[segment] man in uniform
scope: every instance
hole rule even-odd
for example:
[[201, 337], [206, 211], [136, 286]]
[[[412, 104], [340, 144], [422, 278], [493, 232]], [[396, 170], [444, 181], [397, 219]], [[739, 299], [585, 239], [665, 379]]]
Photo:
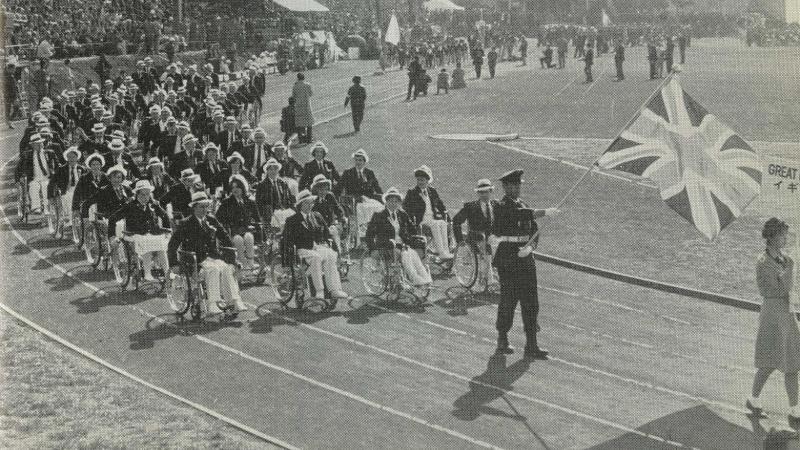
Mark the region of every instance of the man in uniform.
[[353, 84], [349, 89], [344, 103], [345, 109], [349, 103], [351, 105], [353, 126], [355, 132], [359, 132], [364, 113], [366, 97], [366, 92], [363, 86], [361, 86], [361, 76], [356, 76], [352, 78]]
[[624, 43], [620, 40], [616, 43], [614, 55], [616, 70], [617, 81], [621, 81], [625, 80], [623, 68], [623, 64], [625, 60], [625, 50]]
[[534, 359], [547, 359], [548, 351], [539, 347], [537, 339], [538, 326], [537, 319], [539, 309], [535, 261], [532, 252], [532, 246], [528, 245], [529, 240], [538, 230], [535, 219], [547, 215], [553, 215], [559, 212], [556, 208], [540, 209], [532, 209], [519, 199], [523, 170], [519, 169], [507, 172], [499, 179], [506, 194], [494, 209], [493, 227], [489, 241], [491, 246], [495, 248], [493, 264], [498, 270], [500, 281], [501, 296], [496, 323], [498, 333], [497, 354], [513, 354], [513, 349], [509, 344], [508, 333], [511, 328], [517, 303], [521, 305], [523, 325], [526, 336], [525, 358]]
[[583, 58], [581, 59], [584, 61], [585, 65], [584, 71], [586, 76], [586, 83], [592, 83], [593, 81], [592, 67], [594, 62], [594, 51], [591, 44], [588, 44]]

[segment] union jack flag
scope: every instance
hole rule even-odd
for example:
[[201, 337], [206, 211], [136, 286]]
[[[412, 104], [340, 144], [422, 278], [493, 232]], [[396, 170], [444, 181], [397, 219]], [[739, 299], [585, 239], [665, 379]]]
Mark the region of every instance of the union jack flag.
[[632, 122], [612, 143], [596, 163], [599, 167], [632, 173], [655, 181], [666, 204], [691, 223], [710, 240], [740, 215], [748, 204], [759, 195], [762, 173], [757, 153], [740, 137], [699, 104], [683, 90], [677, 77], [672, 76], [638, 114]]

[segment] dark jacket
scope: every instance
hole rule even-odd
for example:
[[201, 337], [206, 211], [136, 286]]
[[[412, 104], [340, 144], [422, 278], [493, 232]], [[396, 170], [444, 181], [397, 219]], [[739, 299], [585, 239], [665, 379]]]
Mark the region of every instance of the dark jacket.
[[373, 171], [367, 168], [363, 168], [363, 179], [359, 178], [356, 168], [352, 167], [347, 169], [343, 172], [339, 181], [334, 190], [337, 196], [343, 195], [348, 195], [356, 197], [365, 196], [382, 202], [382, 191], [377, 179]]
[[179, 249], [195, 253], [199, 265], [208, 257], [221, 259], [219, 246], [228, 247], [233, 247], [231, 239], [220, 222], [213, 216], [207, 214], [206, 219], [207, 224], [203, 224], [192, 214], [191, 216], [179, 221], [168, 245], [168, 258], [170, 266], [178, 264], [177, 253]]
[[195, 172], [200, 175], [202, 182], [208, 187], [212, 193], [216, 191], [216, 187], [223, 186], [219, 184], [219, 174], [227, 169], [227, 165], [224, 161], [218, 160], [216, 162], [216, 170], [212, 173], [210, 161], [206, 160], [197, 165], [195, 169]]
[[[225, 168], [225, 169], [218, 173], [215, 182], [215, 186], [222, 187], [225, 194], [230, 193], [230, 181], [232, 174], [230, 166]], [[238, 174], [244, 177], [250, 187], [252, 191], [255, 187], [257, 180], [248, 170], [241, 168]]]
[[[39, 165], [40, 161], [34, 155], [33, 149], [23, 152], [23, 153], [19, 162], [15, 170], [15, 180], [20, 181], [18, 180], [24, 176], [28, 178], [28, 182], [32, 181], [34, 176], [34, 164]], [[41, 151], [44, 156], [46, 173], [44, 175], [49, 178], [54, 173], [57, 166], [57, 158], [54, 152], [43, 148]]]
[[[68, 163], [65, 163], [57, 167], [51, 178], [48, 187], [48, 198], [52, 198], [65, 193], [70, 188], [70, 176], [72, 171]], [[77, 171], [78, 177], [73, 180], [77, 193], [77, 186], [83, 176], [87, 173], [88, 169], [80, 164], [76, 164], [75, 169]]]
[[[385, 209], [383, 211], [377, 212], [373, 215], [368, 225], [365, 238], [367, 246], [370, 250], [385, 248], [393, 248], [390, 240], [395, 239], [395, 231], [389, 219], [389, 211]], [[402, 243], [409, 245], [413, 244], [412, 236], [418, 234], [418, 229], [413, 223], [410, 216], [405, 211], [398, 209], [396, 212], [400, 227], [399, 233]]]
[[[465, 202], [463, 208], [452, 218], [454, 235], [457, 242], [461, 242], [463, 238], [463, 234], [461, 226], [466, 221], [470, 235], [481, 233], [485, 236], [491, 233], [492, 227], [491, 220], [484, 215], [480, 199], [475, 201]], [[496, 200], [490, 200], [489, 204], [494, 212], [499, 204]]]
[[153, 176], [148, 176], [147, 178], [154, 187], [153, 194], [153, 198], [159, 201], [163, 208], [167, 204], [162, 202], [162, 199], [177, 182], [174, 178], [167, 174], [163, 172], [157, 181]]
[[244, 196], [240, 204], [235, 197], [231, 195], [224, 199], [221, 203], [217, 212], [216, 216], [220, 222], [228, 231], [231, 236], [240, 235], [244, 234], [248, 229], [248, 227], [257, 225], [260, 221], [259, 215], [254, 201]]
[[191, 208], [188, 206], [191, 201], [191, 192], [181, 183], [179, 182], [167, 191], [167, 193], [159, 199], [164, 207], [169, 204], [172, 204], [173, 215], [180, 215], [185, 217], [191, 214]]
[[244, 167], [250, 171], [258, 179], [260, 179], [263, 172], [263, 166], [272, 156], [271, 146], [265, 142], [263, 145], [264, 155], [260, 161], [256, 161], [256, 144], [254, 143], [242, 148], [241, 153], [245, 160]]
[[109, 216], [109, 220], [108, 233], [111, 238], [115, 232], [115, 224], [120, 220], [125, 220], [125, 230], [133, 234], [143, 235], [144, 234], [159, 234], [165, 228], [170, 228], [170, 221], [165, 210], [156, 201], [152, 200], [143, 206], [135, 199], [129, 202]]
[[262, 222], [266, 224], [270, 223], [273, 211], [277, 209], [287, 209], [292, 208], [295, 202], [295, 197], [291, 192], [286, 182], [279, 178], [275, 180], [277, 189], [274, 189], [271, 180], [267, 178], [258, 183], [255, 188], [256, 192], [256, 202], [260, 217], [262, 218]]
[[337, 220], [341, 221], [344, 217], [344, 210], [334, 194], [329, 192], [323, 197], [318, 197], [315, 201], [313, 211], [319, 212], [328, 224], [332, 224]]
[[[121, 153], [121, 164], [127, 172], [126, 178], [132, 180], [141, 179], [142, 175], [138, 165], [135, 162], [132, 156], [126, 152]], [[118, 161], [115, 161], [111, 152], [104, 155], [106, 161], [106, 165], [103, 170], [108, 170], [109, 168], [118, 164]]]
[[73, 200], [72, 209], [75, 210], [81, 209], [83, 218], [87, 217], [88, 208], [83, 208], [82, 206], [84, 202], [96, 196], [102, 188], [109, 184], [108, 179], [105, 174], [101, 173], [97, 182], [92, 173], [88, 171], [79, 181], [73, 194]]
[[[495, 222], [491, 233], [499, 237], [508, 236], [532, 236], [538, 229], [535, 219], [542, 216], [542, 213], [530, 208], [521, 200], [514, 200], [507, 196], [500, 201], [495, 209]], [[506, 242], [500, 242], [493, 261], [493, 266], [516, 266], [522, 261], [517, 255], [519, 250], [526, 243]]]
[[[407, 191], [403, 204], [403, 208], [411, 217], [415, 224], [419, 225], [422, 221], [426, 208], [425, 202], [421, 195], [421, 191], [419, 187], [415, 187]], [[432, 210], [434, 219], [444, 219], [446, 209], [436, 190], [430, 186], [427, 189], [433, 211]]]
[[285, 251], [291, 251], [292, 248], [312, 250], [315, 244], [327, 243], [331, 236], [328, 229], [328, 224], [318, 212], [311, 211], [309, 214], [314, 223], [310, 224], [304, 220], [303, 215], [299, 212], [287, 219], [285, 226], [283, 235], [284, 247]]
[[133, 194], [130, 188], [121, 185], [122, 193], [122, 197], [118, 196], [113, 186], [109, 183], [100, 189], [93, 197], [86, 200], [83, 204], [83, 207], [87, 213], [89, 207], [94, 204], [97, 204], [97, 213], [105, 218], [109, 217], [125, 205], [131, 198]]
[[325, 175], [328, 179], [332, 181], [333, 189], [336, 189], [340, 178], [339, 174], [332, 162], [326, 159], [323, 160], [323, 168], [321, 169], [316, 159], [313, 159], [306, 163], [303, 169], [303, 173], [299, 183], [299, 189], [301, 190], [309, 188], [311, 183], [316, 175], [321, 174]]

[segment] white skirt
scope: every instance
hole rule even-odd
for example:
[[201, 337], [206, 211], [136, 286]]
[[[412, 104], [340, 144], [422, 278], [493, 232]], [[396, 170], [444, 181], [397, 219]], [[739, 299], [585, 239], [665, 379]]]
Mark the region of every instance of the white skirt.
[[150, 234], [137, 234], [135, 235], [127, 236], [125, 239], [133, 242], [135, 252], [139, 255], [151, 252], [166, 252], [169, 240], [169, 235], [167, 234], [154, 235]]

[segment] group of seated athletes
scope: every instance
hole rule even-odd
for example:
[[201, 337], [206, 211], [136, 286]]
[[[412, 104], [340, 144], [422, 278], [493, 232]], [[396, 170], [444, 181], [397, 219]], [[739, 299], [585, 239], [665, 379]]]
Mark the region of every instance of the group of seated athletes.
[[[154, 261], [162, 270], [177, 269], [178, 249], [194, 252], [208, 288], [207, 311], [216, 313], [222, 297], [237, 310], [244, 310], [232, 265], [222, 261], [220, 247], [235, 247], [239, 264], [246, 269], [256, 268], [255, 247], [263, 224], [282, 231], [283, 249], [296, 250], [296, 255], [306, 262], [316, 292], [329, 292], [334, 299], [346, 297], [337, 268], [342, 246], [342, 231], [351, 216], [360, 224], [355, 232], [370, 250], [394, 250], [412, 283], [420, 285], [431, 283], [431, 277], [418, 252], [420, 227], [428, 227], [431, 237], [430, 246], [441, 260], [453, 259], [445, 206], [435, 188], [429, 185], [434, 175], [426, 165], [415, 170], [416, 186], [403, 195], [394, 187], [383, 192], [374, 172], [366, 167], [370, 158], [362, 148], [352, 154], [353, 166], [340, 174], [328, 158], [329, 149], [319, 141], [310, 147], [311, 159], [301, 167], [282, 140], [268, 146], [265, 132], [258, 127], [239, 149], [226, 155], [213, 141], [201, 146], [189, 132], [181, 138], [181, 149], [163, 159], [153, 156], [137, 165], [121, 131], [111, 135], [102, 152], [97, 144], [88, 155], [78, 146], [71, 146], [58, 155], [47, 144], [48, 124], [31, 121], [28, 142], [16, 170], [17, 180], [26, 184], [31, 210], [46, 217], [53, 236], [62, 239], [66, 225], [83, 232], [72, 234], [76, 244], [83, 245], [89, 260], [93, 259], [87, 238], [95, 229], [117, 279], [121, 280], [117, 249], [122, 238], [132, 241], [142, 262], [145, 280], [151, 280]], [[453, 220], [459, 223], [473, 219], [460, 213]], [[491, 183], [487, 185], [475, 191], [490, 191]], [[460, 230], [455, 231], [455, 239], [461, 240]]]

